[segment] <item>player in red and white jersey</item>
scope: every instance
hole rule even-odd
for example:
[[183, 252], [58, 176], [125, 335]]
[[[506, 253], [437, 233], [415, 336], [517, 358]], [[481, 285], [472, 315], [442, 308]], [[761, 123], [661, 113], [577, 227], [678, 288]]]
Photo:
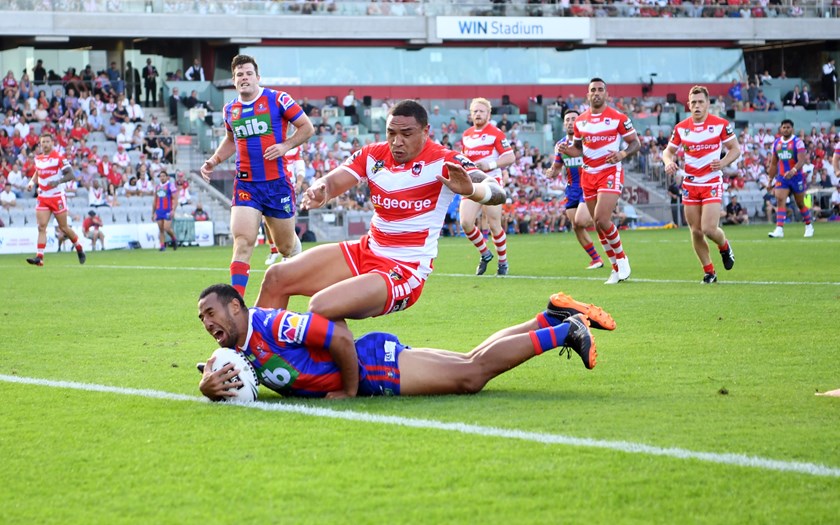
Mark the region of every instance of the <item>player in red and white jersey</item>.
[[[462, 153], [488, 175], [494, 177], [499, 185], [503, 188], [506, 181], [502, 181], [502, 170], [515, 162], [515, 155], [504, 133], [489, 121], [492, 108], [488, 99], [475, 97], [470, 104], [470, 112], [473, 126], [464, 131], [462, 138]], [[476, 219], [480, 213], [484, 214], [489, 226], [498, 257], [498, 266], [497, 275], [507, 275], [508, 269], [506, 250], [506, 235], [501, 223], [502, 210], [500, 205], [489, 206], [466, 199], [461, 201], [459, 210], [461, 226], [465, 234], [478, 250], [480, 254], [480, 260], [475, 275], [484, 275], [488, 263], [492, 260], [493, 256], [488, 248], [481, 230], [476, 225]]]
[[[598, 77], [591, 79], [588, 88], [588, 100], [591, 107], [574, 120], [574, 140], [572, 144], [560, 144], [555, 148], [558, 153], [572, 157], [582, 156], [581, 185], [584, 199], [594, 221], [599, 238], [612, 265], [612, 272], [605, 284], [615, 284], [630, 277], [631, 269], [616, 226], [612, 221], [612, 215], [622, 191], [624, 182], [624, 170], [620, 162], [639, 151], [641, 144], [631, 121], [628, 117], [607, 105], [608, 95], [606, 83]], [[621, 150], [622, 141], [627, 144], [626, 149]]]
[[304, 194], [300, 205], [305, 209], [319, 208], [362, 181], [367, 182], [375, 212], [371, 222], [369, 233], [357, 241], [317, 246], [284, 263], [271, 266], [266, 273], [256, 305], [265, 308], [285, 308], [292, 295], [310, 296], [309, 310], [332, 320], [350, 318], [361, 319], [406, 309], [417, 301], [437, 253], [438, 241], [448, 207], [456, 194], [483, 204], [501, 204], [505, 199], [504, 193], [494, 179], [486, 175], [464, 156], [429, 140], [428, 116], [423, 106], [412, 100], [404, 100], [392, 107], [386, 122], [387, 142], [367, 145], [348, 158], [345, 163], [314, 183]]
[[44, 255], [47, 239], [47, 227], [51, 215], [55, 216], [59, 228], [74, 245], [80, 264], [85, 264], [86, 256], [78, 237], [71, 227], [67, 224], [67, 202], [62, 184], [75, 179], [69, 162], [59, 152], [55, 150], [53, 136], [49, 133], [43, 133], [40, 138], [41, 153], [35, 156], [35, 173], [30, 180], [27, 186], [27, 191], [31, 191], [37, 181], [38, 187], [38, 195], [36, 207], [36, 219], [38, 228], [37, 251], [35, 257], [27, 259], [27, 263], [38, 266], [43, 266]]
[[[675, 126], [669, 143], [662, 155], [666, 173], [671, 176], [678, 172], [677, 157], [680, 146], [684, 151], [685, 173], [682, 183], [684, 212], [691, 232], [693, 246], [704, 271], [703, 283], [709, 284], [718, 281], [710, 256], [707, 238], [713, 241], [718, 247], [725, 269], [730, 270], [734, 264], [734, 255], [724, 232], [719, 226], [723, 188], [721, 169], [735, 162], [741, 155], [740, 147], [732, 125], [724, 119], [708, 113], [709, 101], [708, 90], [703, 86], [695, 86], [690, 89], [688, 103], [691, 116]], [[726, 154], [721, 158], [721, 153], [725, 148]]]

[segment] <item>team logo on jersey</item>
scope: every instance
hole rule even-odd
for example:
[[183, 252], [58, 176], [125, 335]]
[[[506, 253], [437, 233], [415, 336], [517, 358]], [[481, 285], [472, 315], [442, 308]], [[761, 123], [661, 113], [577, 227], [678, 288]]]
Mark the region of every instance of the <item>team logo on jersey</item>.
[[277, 100], [278, 104], [285, 110], [287, 110], [295, 103], [291, 96], [284, 92], [282, 92], [278, 95]]
[[683, 128], [682, 130], [684, 137], [688, 137], [691, 132], [691, 130], [687, 128]]
[[235, 107], [231, 109], [231, 117], [234, 121], [235, 120], [239, 119], [241, 112], [241, 108], [239, 107]]
[[268, 111], [268, 108], [266, 103], [262, 101], [260, 101], [256, 108], [256, 113], [264, 113]]
[[714, 126], [710, 125], [707, 128], [708, 132], [713, 133], [714, 131]]
[[412, 167], [411, 172], [413, 177], [419, 177], [422, 172], [424, 165], [424, 161], [422, 161], [415, 163]]
[[302, 343], [307, 332], [309, 319], [308, 315], [303, 315], [287, 311], [284, 311], [281, 315], [278, 331], [278, 336], [280, 340], [289, 343]]
[[713, 197], [717, 197], [717, 195], [718, 193], [716, 188], [714, 188], [710, 190], [710, 196]]
[[608, 189], [612, 189], [614, 186], [614, 180], [612, 176], [611, 176], [607, 179], [606, 184]]
[[402, 270], [398, 267], [393, 267], [389, 272], [389, 278], [393, 281], [399, 281], [403, 279]]
[[371, 174], [375, 175], [376, 174], [380, 171], [384, 169], [384, 161], [380, 160], [376, 160], [374, 163], [373, 167], [371, 169]]
[[734, 125], [730, 123], [726, 127], [726, 133], [729, 137], [730, 136], [734, 135]]
[[605, 117], [604, 122], [608, 127], [610, 125], [611, 121], [611, 119], [610, 118], [606, 118]]
[[242, 190], [237, 190], [237, 200], [240, 201], [249, 201], [251, 200], [251, 196], [249, 192]]

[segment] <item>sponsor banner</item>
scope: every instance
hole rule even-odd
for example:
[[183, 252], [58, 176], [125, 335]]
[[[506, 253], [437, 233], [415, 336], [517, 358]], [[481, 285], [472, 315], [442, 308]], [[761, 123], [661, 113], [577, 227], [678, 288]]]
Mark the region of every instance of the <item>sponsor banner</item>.
[[543, 18], [529, 17], [482, 17], [460, 16], [442, 16], [436, 18], [436, 29], [438, 38], [445, 40], [536, 40], [573, 41], [589, 39], [591, 34], [591, 19], [584, 17], [580, 18], [572, 17], [547, 17]]
[[[159, 245], [158, 226], [154, 223], [145, 223], [141, 224], [121, 224], [105, 225], [101, 229], [105, 236], [105, 246], [107, 250], [118, 249], [127, 249], [131, 241], [138, 241], [142, 248], [157, 249]], [[35, 254], [37, 247], [37, 227], [12, 227], [10, 228], [0, 228], [0, 254]], [[200, 246], [214, 246], [214, 227], [211, 221], [195, 222], [195, 237], [193, 241]], [[52, 229], [48, 228], [46, 252], [51, 253], [57, 252], [58, 244]], [[90, 240], [82, 237], [81, 241], [85, 250], [90, 250]], [[65, 242], [64, 249], [71, 249], [69, 242]], [[77, 234], [81, 234], [81, 229], [76, 229]]]

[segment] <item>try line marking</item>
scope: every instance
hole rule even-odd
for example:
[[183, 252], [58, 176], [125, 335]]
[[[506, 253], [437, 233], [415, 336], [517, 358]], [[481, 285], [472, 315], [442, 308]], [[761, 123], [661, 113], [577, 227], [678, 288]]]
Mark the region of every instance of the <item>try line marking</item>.
[[[109, 269], [191, 271], [223, 272], [227, 273], [227, 268], [219, 267], [171, 267], [128, 265], [90, 265], [86, 267]], [[795, 286], [840, 286], [840, 282], [781, 281], [733, 281], [721, 281], [717, 285], [747, 285], [770, 286], [782, 285]], [[587, 281], [602, 282], [605, 276], [594, 277], [568, 276], [541, 276], [519, 275], [507, 275], [502, 279], [553, 281], [551, 280], [568, 281]], [[675, 283], [682, 283], [699, 284], [697, 279], [649, 279], [632, 277], [626, 284], [631, 284], [635, 282], [660, 284]], [[474, 274], [439, 273], [434, 271], [431, 277], [464, 278], [477, 278]], [[265, 273], [266, 269], [256, 269], [252, 268], [249, 273], [254, 274]], [[480, 279], [488, 279], [496, 276], [487, 276]]]
[[[642, 454], [775, 471], [799, 473], [814, 476], [840, 478], [840, 469], [814, 463], [787, 461], [730, 453], [714, 453], [693, 451], [676, 447], [664, 448], [625, 441], [616, 441], [585, 438], [546, 433], [507, 429], [460, 423], [449, 423], [432, 420], [380, 415], [348, 410], [337, 410], [319, 407], [262, 402], [228, 405], [233, 407], [255, 409], [270, 412], [281, 412], [351, 421], [455, 432], [471, 435], [528, 441], [552, 445], [562, 445], [604, 449], [633, 454]], [[208, 404], [207, 398], [146, 389], [135, 389], [66, 381], [60, 381], [5, 375], [0, 375], [0, 381], [13, 383], [160, 399]]]

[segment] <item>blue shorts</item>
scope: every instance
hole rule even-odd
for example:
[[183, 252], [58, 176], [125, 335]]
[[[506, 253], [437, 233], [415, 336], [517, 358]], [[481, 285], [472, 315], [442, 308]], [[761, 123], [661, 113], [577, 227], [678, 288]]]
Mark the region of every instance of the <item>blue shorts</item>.
[[401, 344], [396, 336], [388, 333], [380, 332], [371, 332], [355, 340], [360, 366], [360, 376], [358, 396], [388, 396], [400, 394], [400, 374], [398, 362], [399, 354], [408, 347]]
[[296, 209], [294, 190], [284, 178], [274, 180], [257, 182], [234, 180], [234, 186], [232, 202], [232, 206], [247, 206], [257, 209], [265, 216], [282, 219], [294, 217]]
[[171, 221], [172, 219], [172, 212], [170, 209], [169, 211], [163, 210], [155, 210], [155, 221], [160, 221], [162, 220], [167, 221]]
[[574, 185], [568, 184], [565, 191], [566, 201], [565, 205], [566, 209], [570, 209], [577, 208], [579, 205], [584, 203], [583, 194], [580, 185]]
[[774, 190], [784, 189], [788, 189], [791, 193], [798, 194], [805, 192], [805, 181], [804, 177], [801, 173], [795, 175], [788, 179], [780, 175], [777, 175], [774, 180]]

